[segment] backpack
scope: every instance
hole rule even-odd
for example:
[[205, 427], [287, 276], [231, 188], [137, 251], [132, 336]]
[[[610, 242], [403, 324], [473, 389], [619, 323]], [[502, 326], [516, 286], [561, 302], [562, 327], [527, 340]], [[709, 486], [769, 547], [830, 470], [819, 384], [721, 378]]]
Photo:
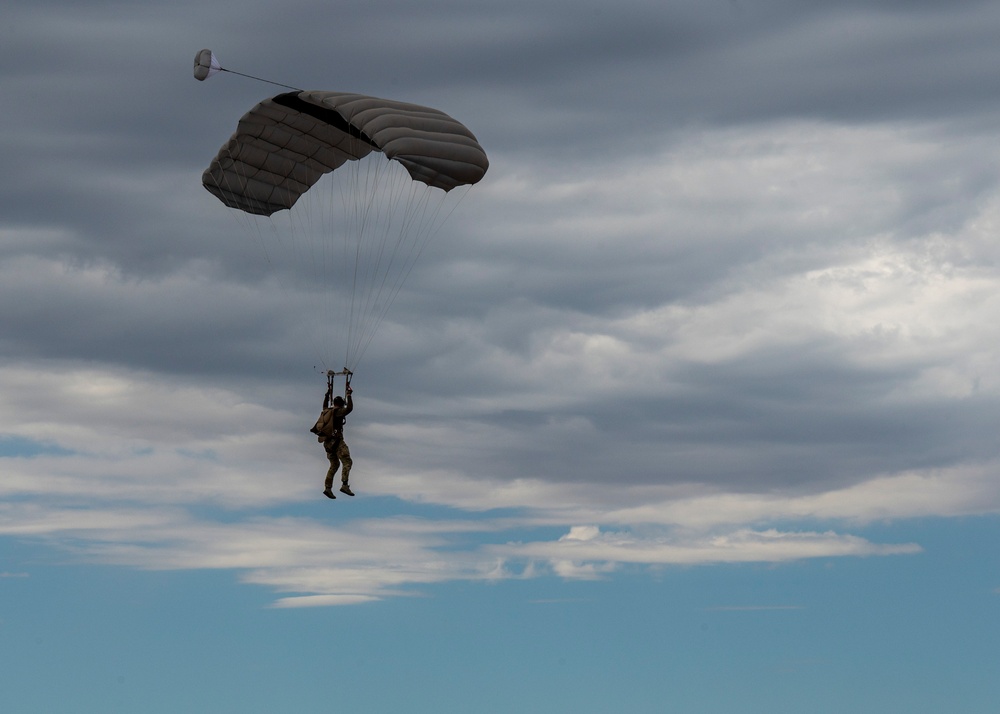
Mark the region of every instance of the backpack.
[[334, 437], [339, 436], [342, 431], [344, 419], [336, 419], [333, 408], [324, 409], [315, 424], [310, 431], [317, 435], [319, 441]]

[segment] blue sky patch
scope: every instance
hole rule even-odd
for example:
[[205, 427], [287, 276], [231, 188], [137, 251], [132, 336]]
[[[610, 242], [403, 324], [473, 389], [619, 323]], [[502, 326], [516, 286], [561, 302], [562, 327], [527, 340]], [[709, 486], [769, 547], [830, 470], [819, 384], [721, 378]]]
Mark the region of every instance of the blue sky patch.
[[1, 436], [0, 441], [0, 458], [31, 458], [41, 456], [66, 456], [72, 454], [70, 450], [21, 437]]

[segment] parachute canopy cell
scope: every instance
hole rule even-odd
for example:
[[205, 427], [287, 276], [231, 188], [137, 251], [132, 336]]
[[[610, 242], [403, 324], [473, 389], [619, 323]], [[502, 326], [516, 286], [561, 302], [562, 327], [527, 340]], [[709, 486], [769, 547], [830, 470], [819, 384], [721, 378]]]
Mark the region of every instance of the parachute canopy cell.
[[[280, 94], [259, 103], [242, 117], [235, 132], [202, 175], [203, 186], [229, 207], [262, 216], [290, 208], [324, 174], [335, 170], [348, 161], [360, 159], [375, 150], [404, 166], [413, 180], [447, 191], [457, 187], [476, 183], [484, 177], [490, 162], [471, 130], [442, 111], [423, 106], [351, 93], [324, 91], [297, 91]], [[209, 57], [205, 66], [210, 67], [214, 57]], [[200, 69], [196, 61], [195, 77]]]
[[200, 81], [202, 81], [222, 71], [221, 65], [212, 51], [208, 49], [203, 49], [196, 54], [194, 62], [194, 77]]

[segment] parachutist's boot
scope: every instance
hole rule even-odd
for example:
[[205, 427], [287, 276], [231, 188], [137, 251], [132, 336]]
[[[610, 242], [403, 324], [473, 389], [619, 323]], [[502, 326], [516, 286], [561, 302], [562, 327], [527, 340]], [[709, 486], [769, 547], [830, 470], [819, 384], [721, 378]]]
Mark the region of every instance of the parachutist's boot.
[[336, 496], [335, 496], [330, 488], [328, 488], [323, 491], [324, 496], [325, 495], [331, 499], [336, 499]]
[[351, 490], [347, 482], [343, 482], [343, 483], [340, 489], [341, 492], [346, 494], [349, 496], [353, 496], [355, 495]]

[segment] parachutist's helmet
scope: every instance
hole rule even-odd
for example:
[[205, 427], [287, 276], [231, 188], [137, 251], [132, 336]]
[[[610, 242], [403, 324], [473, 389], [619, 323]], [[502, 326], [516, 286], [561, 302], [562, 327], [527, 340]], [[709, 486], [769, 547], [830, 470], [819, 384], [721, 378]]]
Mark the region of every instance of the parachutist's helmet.
[[333, 402], [334, 406], [339, 407], [341, 407], [345, 405], [345, 400], [339, 395], [334, 398]]

